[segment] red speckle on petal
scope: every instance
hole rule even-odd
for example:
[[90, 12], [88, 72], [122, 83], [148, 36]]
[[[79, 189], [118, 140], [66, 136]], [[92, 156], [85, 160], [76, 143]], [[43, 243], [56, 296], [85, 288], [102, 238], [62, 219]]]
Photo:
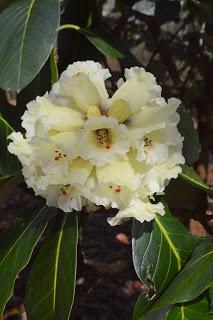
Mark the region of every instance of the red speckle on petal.
[[110, 145], [105, 145], [105, 149], [108, 150], [110, 149]]
[[120, 188], [119, 186], [115, 188], [115, 192], [119, 193], [120, 191], [121, 193], [121, 186]]
[[55, 159], [57, 162], [59, 160], [59, 156], [56, 156]]
[[68, 193], [64, 190], [61, 192], [64, 193], [62, 194], [66, 196], [67, 194]]

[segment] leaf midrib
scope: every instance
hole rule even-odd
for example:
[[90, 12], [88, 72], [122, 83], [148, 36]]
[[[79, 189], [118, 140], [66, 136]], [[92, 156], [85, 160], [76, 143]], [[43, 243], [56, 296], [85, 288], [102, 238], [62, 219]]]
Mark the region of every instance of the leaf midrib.
[[169, 245], [176, 258], [177, 262], [178, 271], [182, 270], [181, 269], [181, 259], [179, 254], [171, 239], [168, 234], [166, 230], [160, 221], [156, 216], [155, 219], [155, 220], [158, 226], [163, 234]]
[[56, 249], [55, 267], [54, 277], [53, 284], [53, 310], [55, 314], [56, 306], [56, 301], [57, 283], [57, 279], [59, 263], [59, 258], [61, 249], [61, 245], [64, 229], [65, 223], [66, 225], [67, 215], [65, 214], [62, 222], [59, 234], [58, 241]]
[[25, 24], [23, 32], [23, 34], [21, 42], [20, 53], [19, 59], [18, 74], [18, 83], [20, 87], [21, 75], [21, 69], [23, 53], [24, 43], [27, 30], [27, 29], [29, 22], [29, 21], [31, 14], [32, 9], [34, 5], [37, 0], [32, 0], [32, 2], [31, 2], [28, 10], [27, 13]]

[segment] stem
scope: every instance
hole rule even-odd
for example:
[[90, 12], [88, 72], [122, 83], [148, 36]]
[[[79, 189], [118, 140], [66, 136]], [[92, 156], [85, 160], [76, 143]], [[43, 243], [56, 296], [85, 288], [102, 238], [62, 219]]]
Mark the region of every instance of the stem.
[[51, 52], [50, 57], [50, 61], [51, 77], [51, 82], [52, 86], [55, 82], [57, 82], [59, 77], [58, 73], [58, 69], [57, 67], [55, 47], [54, 47]]
[[59, 28], [59, 31], [66, 29], [73, 29], [77, 31], [79, 31], [81, 28], [79, 26], [72, 24], [63, 24], [65, 25], [61, 25]]

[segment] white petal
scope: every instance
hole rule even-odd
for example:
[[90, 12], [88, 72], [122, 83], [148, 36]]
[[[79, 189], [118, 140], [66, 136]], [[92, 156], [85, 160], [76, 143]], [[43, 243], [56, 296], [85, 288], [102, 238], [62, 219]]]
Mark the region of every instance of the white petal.
[[96, 105], [101, 107], [104, 109], [107, 104], [108, 94], [106, 90], [104, 81], [111, 76], [108, 69], [102, 69], [101, 65], [92, 61], [84, 61], [82, 62], [77, 62], [69, 66], [68, 66], [67, 70], [63, 72], [58, 83], [53, 87], [51, 94], [51, 99], [55, 102], [60, 103], [67, 106], [75, 108], [75, 107], [79, 108], [85, 113], [90, 105]]
[[19, 157], [19, 159], [24, 167], [24, 165], [29, 165], [32, 149], [30, 145], [28, 140], [23, 138], [22, 134], [19, 132], [12, 132], [7, 138], [13, 141], [8, 146], [8, 151], [12, 154], [14, 154]]
[[[127, 153], [129, 151], [130, 143], [128, 135], [128, 131], [125, 125], [119, 124], [117, 120], [111, 117], [99, 116], [101, 117], [93, 117], [86, 121], [85, 125], [83, 129], [79, 131], [79, 141], [81, 142], [79, 145], [79, 154], [83, 159], [88, 160], [93, 164], [97, 166], [102, 166], [107, 163], [112, 163], [116, 159]], [[106, 129], [108, 138], [108, 143], [98, 141], [97, 130], [101, 129]]]
[[112, 164], [106, 165], [102, 167], [97, 167], [96, 170], [98, 183], [101, 185], [102, 184], [111, 183], [115, 185], [116, 186], [125, 186], [129, 188], [130, 189], [135, 190], [139, 187], [140, 183], [140, 177], [136, 175], [134, 170], [130, 163], [127, 159], [123, 159], [115, 161]]
[[164, 207], [162, 203], [153, 204], [147, 199], [143, 200], [138, 198], [135, 199], [134, 198], [128, 208], [120, 209], [116, 216], [112, 218], [109, 218], [108, 221], [110, 225], [114, 226], [121, 223], [123, 221], [122, 220], [133, 217], [142, 223], [145, 221], [149, 221], [153, 220], [156, 214], [158, 214], [162, 215], [166, 212], [164, 212]]
[[24, 114], [22, 117], [23, 120], [22, 125], [26, 130], [26, 135], [29, 139], [36, 135], [43, 136], [48, 133], [49, 134], [53, 134], [54, 132], [63, 131], [79, 128], [83, 126], [84, 121], [81, 114], [78, 112], [64, 107], [60, 107], [52, 104], [48, 97], [37, 97], [36, 101], [30, 102], [27, 106], [28, 110]]
[[113, 102], [117, 100], [121, 99], [125, 101], [130, 105], [132, 112], [134, 112], [143, 106], [149, 101], [154, 98], [160, 97], [161, 90], [160, 86], [157, 85], [155, 77], [150, 73], [145, 71], [145, 69], [136, 67], [130, 69], [126, 69], [125, 72], [126, 82], [120, 85], [118, 89], [113, 96], [111, 100]]

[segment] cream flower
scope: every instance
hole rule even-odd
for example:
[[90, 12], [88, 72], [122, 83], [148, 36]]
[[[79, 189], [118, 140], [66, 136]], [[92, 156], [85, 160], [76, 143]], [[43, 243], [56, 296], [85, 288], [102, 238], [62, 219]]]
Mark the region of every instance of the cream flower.
[[149, 221], [153, 220], [156, 214], [158, 214], [162, 215], [166, 212], [164, 212], [164, 207], [162, 203], [153, 204], [149, 201], [148, 197], [147, 199], [133, 198], [129, 206], [120, 209], [116, 216], [112, 218], [108, 218], [108, 220], [109, 224], [113, 226], [119, 224], [122, 220], [127, 219], [133, 217], [142, 223], [145, 221]]
[[36, 195], [40, 195], [47, 199], [47, 205], [59, 208], [65, 212], [75, 210], [80, 211], [84, 205], [101, 205], [107, 208], [112, 207], [119, 210], [114, 218], [109, 219], [110, 225], [115, 225], [128, 218], [133, 217], [142, 222], [153, 220], [156, 214], [164, 214], [164, 209], [162, 203], [152, 204], [149, 199], [153, 199], [155, 194], [164, 191], [166, 183], [172, 178], [176, 178], [181, 171], [180, 164], [185, 163], [182, 154], [182, 138], [177, 128], [179, 117], [177, 110], [180, 103], [179, 99], [171, 98], [167, 102], [161, 96], [161, 87], [157, 85], [155, 77], [141, 68], [136, 67], [125, 70], [125, 79], [118, 80], [118, 89], [110, 99], [105, 86], [105, 80], [109, 78], [110, 74], [108, 69], [103, 69], [101, 65], [92, 61], [72, 63], [62, 74], [59, 81], [54, 85], [50, 93], [36, 99], [28, 104], [22, 119], [22, 125], [26, 131], [25, 139], [21, 133], [12, 133], [9, 137], [12, 141], [9, 145], [8, 150], [19, 157], [23, 167], [22, 171], [28, 186], [34, 190]]
[[111, 163], [121, 156], [126, 154], [129, 150], [130, 146], [127, 127], [125, 125], [119, 124], [115, 118], [103, 116], [93, 117], [86, 121], [83, 129], [79, 131], [79, 140], [82, 142], [79, 146], [79, 154], [83, 159], [90, 160], [91, 163], [98, 166], [102, 166], [107, 163]]

